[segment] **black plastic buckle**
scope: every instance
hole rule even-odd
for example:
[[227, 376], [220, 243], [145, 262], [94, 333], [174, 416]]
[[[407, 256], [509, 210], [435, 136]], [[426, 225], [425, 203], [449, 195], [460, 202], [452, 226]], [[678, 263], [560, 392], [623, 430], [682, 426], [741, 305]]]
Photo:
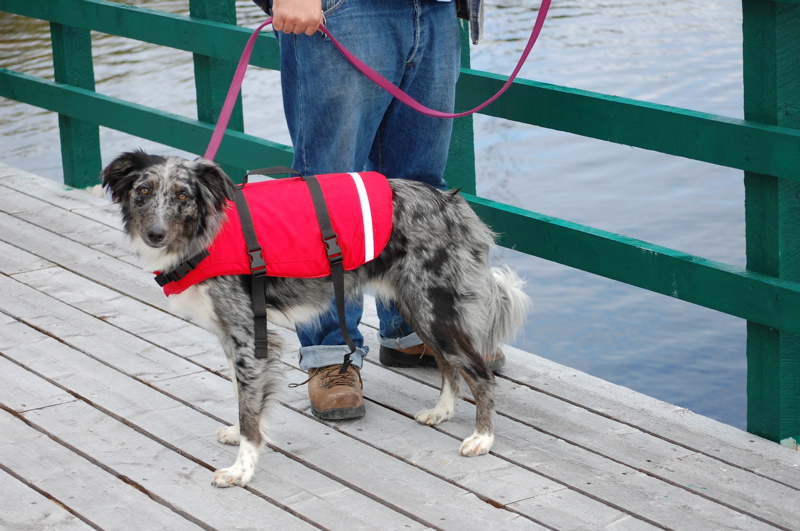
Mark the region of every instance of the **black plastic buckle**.
[[254, 276], [266, 275], [266, 266], [265, 262], [263, 258], [262, 248], [258, 247], [258, 248], [252, 250], [248, 250], [249, 255], [250, 259], [251, 271]]
[[323, 238], [323, 243], [325, 244], [328, 258], [330, 263], [335, 263], [343, 261], [343, 254], [341, 249], [338, 244], [338, 237], [334, 235], [327, 238]]

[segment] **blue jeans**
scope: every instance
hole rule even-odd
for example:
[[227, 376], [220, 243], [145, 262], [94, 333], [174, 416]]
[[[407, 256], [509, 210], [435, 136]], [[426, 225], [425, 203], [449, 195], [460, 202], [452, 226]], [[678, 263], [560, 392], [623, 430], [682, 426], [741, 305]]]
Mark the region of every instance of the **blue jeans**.
[[[444, 190], [446, 184], [443, 178], [453, 121], [425, 116], [399, 102], [356, 70], [321, 32], [311, 36], [278, 34], [281, 53], [281, 73], [285, 115], [295, 151], [293, 167], [304, 175], [373, 170], [392, 178], [413, 179]], [[326, 23], [332, 34], [355, 55], [422, 104], [446, 112], [453, 112], [456, 85], [460, 67], [460, 34], [454, 2], [444, 3], [433, 0], [322, 0]], [[300, 343], [300, 366], [304, 369], [340, 364], [348, 349], [342, 337], [333, 301], [330, 310], [322, 315], [318, 324], [297, 326]], [[420, 344], [420, 340], [398, 314], [393, 304], [379, 302], [380, 344], [388, 347], [403, 348]], [[346, 307], [348, 330], [358, 350], [352, 356], [353, 364], [360, 367], [368, 350], [358, 329], [362, 312], [362, 303], [352, 300]]]

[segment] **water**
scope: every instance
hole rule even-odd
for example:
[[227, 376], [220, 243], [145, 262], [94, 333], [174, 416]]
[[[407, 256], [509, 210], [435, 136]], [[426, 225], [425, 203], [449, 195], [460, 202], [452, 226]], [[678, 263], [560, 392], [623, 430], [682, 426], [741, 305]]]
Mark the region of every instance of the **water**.
[[[629, 236], [740, 267], [744, 266], [744, 214], [742, 172], [482, 116], [475, 117], [478, 194], [534, 211]], [[497, 254], [524, 275], [535, 304], [517, 344], [526, 350], [744, 429], [745, 425], [745, 324], [742, 320], [503, 249]], [[738, 118], [742, 115], [741, 46], [741, 12], [738, 0], [613, 0], [556, 0], [537, 46], [520, 74], [524, 78]], [[98, 34], [94, 36], [95, 70], [99, 92], [195, 118], [191, 54]], [[0, 161], [61, 181], [57, 118], [51, 113], [7, 100], [0, 100]], [[491, 0], [486, 8], [486, 34], [482, 43], [473, 49], [472, 67], [496, 73], [510, 73], [526, 41], [537, 11], [525, 0]], [[0, 13], [0, 66], [53, 79], [47, 23]], [[289, 144], [281, 110], [278, 73], [250, 69], [244, 87], [246, 132]], [[101, 129], [102, 156], [106, 162], [122, 151], [138, 147], [161, 153], [183, 153], [108, 129]], [[189, 10], [186, 0], [140, 0], [127, 3], [184, 14]], [[246, 0], [239, 1], [239, 23], [252, 28], [265, 17]]]

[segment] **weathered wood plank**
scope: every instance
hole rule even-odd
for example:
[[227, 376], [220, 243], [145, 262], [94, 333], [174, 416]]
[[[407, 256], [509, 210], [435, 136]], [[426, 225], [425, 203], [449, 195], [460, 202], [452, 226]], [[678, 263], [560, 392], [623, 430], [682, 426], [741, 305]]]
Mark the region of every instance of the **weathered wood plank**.
[[[496, 440], [493, 453], [514, 464], [570, 488], [587, 497], [598, 499], [611, 506], [649, 522], [673, 527], [690, 526], [706, 529], [753, 528], [766, 528], [761, 522], [664, 481], [569, 442], [569, 432], [559, 437], [499, 414], [496, 420]], [[372, 402], [401, 411], [411, 418], [417, 411], [431, 407], [438, 393], [433, 387], [411, 380], [377, 365], [371, 364], [362, 373], [365, 383], [365, 394]], [[455, 437], [454, 444], [471, 433], [474, 425], [474, 408], [470, 403], [462, 402], [457, 406], [455, 417], [435, 429]], [[414, 369], [415, 379], [438, 379], [437, 371]], [[506, 397], [498, 392], [498, 407], [505, 403]], [[351, 429], [351, 424], [342, 424], [338, 429], [346, 431]], [[545, 424], [542, 429], [555, 431], [558, 427]], [[365, 429], [363, 437], [369, 437], [373, 432]], [[653, 502], [669, 495], [668, 501]], [[368, 409], [367, 415], [373, 414], [373, 409]], [[303, 401], [298, 397], [298, 406]], [[380, 372], [380, 376], [370, 376]]]
[[[0, 374], [8, 377], [8, 382], [0, 390], [0, 402], [6, 408], [27, 410], [26, 421], [38, 425], [40, 431], [86, 456], [91, 456], [91, 461], [125, 482], [159, 500], [166, 500], [172, 488], [190, 499], [193, 506], [183, 499], [181, 504], [174, 503], [174, 499], [161, 503], [200, 519], [205, 524], [214, 524], [215, 515], [222, 516], [241, 506], [242, 499], [220, 498], [227, 501], [220, 506], [212, 496], [214, 489], [204, 477], [200, 489], [205, 496], [197, 492], [199, 486], [191, 483], [191, 474], [182, 472], [189, 468], [196, 469], [195, 464], [175, 453], [164, 453], [164, 448], [153, 443], [148, 446], [145, 437], [122, 425], [115, 426], [116, 421], [80, 402], [70, 394], [2, 357], [0, 361]], [[271, 521], [282, 522], [295, 528], [301, 528], [304, 523], [268, 503], [258, 511], [237, 519], [239, 523], [247, 523], [248, 517], [271, 515]], [[17, 404], [8, 402], [6, 398], [24, 397], [30, 388], [35, 388], [39, 396], [61, 398], [33, 407], [20, 408]], [[61, 431], [42, 425], [41, 419], [56, 417], [63, 427]], [[84, 447], [65, 436], [64, 430], [87, 441], [94, 446]], [[110, 453], [129, 467], [121, 466], [113, 460], [105, 459], [103, 453]], [[30, 348], [29, 344], [5, 349], [11, 356], [19, 348]], [[217, 517], [217, 523], [224, 527], [228, 522]], [[70, 404], [68, 408], [62, 409], [57, 405]], [[251, 526], [257, 527], [258, 521], [250, 521]], [[164, 473], [153, 474], [154, 467]], [[142, 455], [145, 448], [152, 454]], [[13, 323], [17, 329], [24, 325]], [[142, 468], [143, 474], [134, 473]], [[127, 495], [120, 500], [126, 503]], [[18, 369], [8, 372], [8, 367]]]
[[43, 259], [48, 260], [80, 275], [157, 307], [167, 308], [168, 304], [164, 296], [157, 290], [152, 290], [152, 275], [144, 272], [141, 268], [116, 259], [102, 252], [92, 249], [47, 230], [4, 213], [0, 213], [0, 238], [8, 244], [21, 248]]
[[[37, 284], [39, 289], [68, 299], [72, 298], [69, 294], [69, 285], [74, 279], [70, 274], [63, 272], [53, 278], [61, 277], [61, 280], [53, 283], [47, 281], [48, 276], [41, 272], [35, 272], [30, 274], [20, 275], [17, 277], [23, 280], [27, 279], [34, 284]], [[87, 291], [86, 286], [82, 286], [79, 282], [77, 292], [82, 293], [86, 293], [94, 297], [91, 290]], [[87, 302], [83, 306], [84, 311], [92, 311]], [[153, 321], [147, 326], [152, 329], [156, 327], [156, 323]], [[108, 297], [97, 297], [101, 300]], [[140, 320], [140, 317], [135, 317], [134, 320]], [[190, 340], [190, 337], [185, 337], [186, 340]], [[136, 327], [132, 328], [135, 332]], [[185, 328], [194, 328], [192, 327], [182, 327]], [[125, 326], [124, 323], [119, 326]], [[460, 435], [465, 437], [466, 434]], [[110, 290], [105, 290], [111, 293]]]
[[126, 238], [121, 231], [75, 214], [71, 211], [58, 207], [27, 194], [6, 187], [0, 186], [0, 211], [7, 213], [44, 229], [57, 230], [59, 235], [72, 240], [102, 251], [112, 256], [123, 256], [131, 254], [130, 250], [126, 248]]
[[18, 413], [73, 401], [74, 397], [68, 393], [49, 384], [39, 378], [32, 377], [29, 371], [6, 358], [2, 352], [5, 348], [0, 348], [0, 404]]
[[[38, 291], [109, 324], [138, 336], [167, 351], [188, 359], [200, 366], [212, 371], [227, 371], [228, 365], [216, 336], [171, 314], [128, 297], [122, 296], [117, 292], [60, 268], [54, 268], [15, 276], [14, 279]], [[153, 290], [158, 291], [158, 287], [153, 283]]]
[[112, 228], [122, 230], [122, 226], [117, 205], [112, 204], [99, 185], [90, 189], [76, 189], [46, 178], [32, 174], [23, 170], [5, 165], [0, 161], [0, 185], [24, 194], [29, 195], [54, 207], [64, 209]]
[[[197, 462], [209, 467], [229, 466], [235, 458], [236, 448], [217, 443], [214, 434], [221, 421], [171, 398], [167, 395], [176, 388], [170, 381], [165, 381], [161, 392], [87, 356], [81, 354], [63, 343], [40, 335], [37, 341], [29, 341], [6, 350], [8, 356], [38, 372], [48, 379], [67, 387], [105, 412], [121, 419], [138, 431], [161, 443], [166, 448], [174, 447], [194, 461], [190, 467], [210, 484], [210, 472]], [[304, 464], [301, 458], [292, 456], [282, 448], [291, 447], [291, 439], [278, 451], [266, 451], [262, 457], [256, 477], [249, 490], [277, 501], [327, 528], [346, 530], [354, 528], [423, 529], [427, 527], [397, 512], [390, 503], [385, 505], [366, 492], [356, 490], [330, 476]], [[19, 336], [23, 323], [12, 322], [0, 327], [0, 345], [6, 338]], [[236, 416], [229, 382], [221, 380], [222, 388], [226, 390], [226, 417]], [[76, 421], [75, 426], [87, 429], [86, 423]]]
[[69, 512], [64, 507], [53, 500], [48, 498], [4, 471], [0, 464], [0, 493], [4, 493], [0, 498], [0, 528], [9, 530], [22, 531], [64, 530], [69, 531], [91, 530], [93, 528]]
[[[77, 304], [81, 310], [91, 313], [98, 312], [107, 316], [109, 311], [103, 312], [102, 307], [109, 298], [99, 293], [104, 290], [111, 295], [112, 300], [121, 300], [109, 290], [99, 287], [93, 291], [86, 281], [64, 271], [55, 275], [48, 275], [41, 272], [28, 275], [21, 275], [14, 277], [29, 284], [39, 290], [72, 304]], [[494, 491], [478, 488], [474, 491], [484, 497], [493, 498], [496, 493], [502, 493], [501, 486], [511, 484], [531, 484], [540, 479], [526, 472], [506, 467], [499, 480], [490, 474], [478, 475], [482, 467], [473, 470], [475, 462], [456, 458], [455, 462], [467, 465], [471, 472], [463, 474], [482, 478], [480, 482], [476, 481], [476, 486], [480, 487], [484, 483], [497, 483]], [[131, 308], [131, 319], [140, 322], [116, 322], [120, 326], [132, 332], [140, 331], [144, 328], [151, 330], [157, 327], [157, 323], [170, 318], [164, 314], [154, 315], [150, 312], [138, 312]], [[513, 495], [509, 493], [503, 494], [497, 502], [504, 504], [531, 497], [540, 496], [537, 508], [538, 512], [544, 512], [545, 501], [543, 495], [547, 493], [547, 489], [563, 489], [563, 487], [546, 479], [544, 491], [534, 492], [529, 488], [510, 500], [502, 498]], [[614, 521], [621, 517], [618, 510], [603, 511], [600, 504], [586, 497], [583, 502], [590, 506], [597, 505], [594, 510], [585, 512], [597, 518], [605, 514], [606, 520]], [[183, 322], [183, 330], [175, 330], [182, 343], [196, 343], [197, 339], [192, 337], [196, 330]], [[453, 457], [453, 451], [458, 443], [448, 438], [443, 438], [444, 447], [443, 452]], [[561, 528], [569, 528], [569, 514], [553, 520]], [[418, 430], [421, 428], [414, 422], [405, 421], [407, 425]], [[418, 446], [423, 448], [430, 444], [424, 437]], [[197, 396], [198, 401], [207, 394], [203, 389]], [[113, 317], [105, 317], [106, 322], [115, 322]], [[384, 431], [379, 420], [377, 432]], [[523, 482], [522, 478], [512, 479], [515, 474], [526, 478]], [[428, 435], [428, 430], [421, 429], [420, 433]], [[579, 529], [582, 523], [573, 521], [572, 525], [577, 524]], [[307, 398], [301, 398], [305, 405], [307, 408]], [[441, 470], [432, 470], [437, 474], [442, 474]], [[99, 303], [92, 303], [91, 299], [96, 299]], [[287, 340], [292, 341], [292, 336], [288, 335]], [[512, 476], [502, 480], [503, 475]], [[543, 522], [551, 524], [546, 517]], [[70, 289], [75, 289], [74, 293], [70, 293]]]
[[[800, 527], [799, 507], [789, 500], [797, 499], [798, 491], [774, 481], [748, 472], [645, 433], [635, 428], [593, 413], [577, 405], [569, 404], [503, 379], [498, 379], [497, 410], [512, 423], [534, 427], [545, 435], [565, 441], [574, 447], [576, 452], [588, 452], [628, 468], [625, 479], [643, 474], [650, 478], [657, 478], [674, 487], [694, 493], [756, 519], [761, 519], [790, 528]], [[431, 385], [438, 385], [438, 375], [433, 371], [415, 371], [414, 377]], [[494, 450], [501, 454], [518, 446], [514, 444], [511, 449], [504, 449], [501, 443], [505, 431], [499, 427], [507, 422], [498, 419], [498, 439]], [[764, 493], [765, 499], [753, 498], [753, 492]], [[397, 408], [398, 396], [388, 401]], [[443, 430], [451, 432], [449, 423], [442, 426]], [[519, 432], [519, 427], [511, 425], [512, 433]], [[525, 466], [524, 461], [519, 461], [510, 456], [513, 461]], [[468, 420], [474, 411], [470, 405]], [[370, 366], [370, 371], [383, 368]], [[381, 386], [388, 379], [381, 377]]]
[[[800, 490], [800, 454], [731, 426], [720, 423], [687, 410], [592, 376], [524, 351], [504, 346], [508, 361], [500, 379], [515, 385], [521, 385], [558, 399], [570, 405], [579, 407], [653, 435], [663, 440], [720, 460], [723, 466], [736, 466]], [[378, 323], [373, 300], [366, 299], [363, 324], [376, 329]], [[419, 371], [398, 369], [398, 372], [418, 377]], [[425, 381], [438, 386], [438, 379], [427, 374]], [[374, 332], [367, 332], [369, 338], [374, 341]]]
[[102, 361], [112, 352], [126, 371], [133, 375], [154, 380], [172, 378], [179, 375], [202, 371], [202, 368], [182, 358], [178, 357], [143, 339], [124, 332], [100, 319], [95, 318], [6, 277], [0, 277], [0, 290], [5, 294], [0, 303], [0, 309], [22, 321], [69, 344], [74, 348], [91, 353]]
[[199, 529], [196, 525], [164, 506], [154, 501], [140, 490], [103, 470], [83, 457], [4, 411], [0, 411], [0, 429], [4, 435], [0, 440], [0, 460], [6, 468], [55, 500], [97, 527], [104, 529], [129, 529], [133, 527], [168, 530], [181, 529]]
[[511, 381], [603, 415], [699, 453], [714, 457], [725, 464], [738, 467], [800, 489], [800, 454], [791, 450], [738, 429], [699, 415], [687, 410], [610, 383], [539, 357], [509, 348], [510, 355], [504, 374]]
[[[497, 455], [484, 456], [478, 459], [467, 459], [457, 453], [461, 438], [472, 433], [471, 419], [464, 419], [455, 437], [421, 425], [408, 416], [399, 414], [377, 403], [391, 403], [392, 409], [397, 405], [383, 394], [386, 390], [384, 385], [373, 385], [367, 373], [365, 384], [365, 396], [369, 399], [367, 415], [357, 423], [329, 423], [332, 428], [472, 492], [491, 503], [526, 516], [549, 527], [562, 530], [598, 529], [613, 525], [620, 529], [654, 529], [654, 526], [602, 501], [573, 490], [563, 483], [555, 481]], [[306, 387], [299, 387], [288, 392], [287, 403], [298, 410], [308, 411], [309, 404]], [[305, 379], [304, 373], [293, 371], [288, 375], [291, 382], [298, 383]], [[434, 404], [437, 392], [428, 392], [426, 397], [429, 406]], [[393, 382], [407, 388], [407, 381]]]
[[[401, 460], [379, 448], [374, 448], [346, 435], [338, 426], [329, 426], [308, 415], [303, 415], [283, 407], [276, 407], [271, 415], [272, 423], [271, 436], [275, 444], [315, 468], [320, 469], [348, 484], [363, 489], [403, 511], [412, 514], [433, 526], [445, 529], [475, 528], [488, 529], [542, 529], [541, 526], [514, 513], [497, 508], [491, 503], [482, 501], [473, 493]], [[235, 418], [235, 410], [228, 390], [230, 383], [220, 378], [203, 378], [199, 375], [190, 375], [162, 383], [169, 386], [169, 393], [231, 423]], [[360, 419], [345, 423], [349, 429], [358, 431], [364, 420]], [[406, 419], [409, 425], [415, 421]]]
[[[533, 522], [525, 521], [506, 511], [500, 511], [472, 496], [468, 492], [441, 481], [413, 467], [409, 467], [370, 448], [366, 448], [349, 438], [343, 436], [336, 447], [344, 446], [343, 450], [337, 451], [335, 460], [327, 448], [331, 437], [328, 428], [294, 413], [287, 413], [291, 417], [300, 417], [284, 424], [293, 428], [286, 451], [297, 452], [298, 441], [303, 440], [307, 445], [312, 438], [320, 448], [316, 450], [313, 467], [327, 470], [336, 477], [345, 478], [347, 484], [367, 484], [372, 494], [390, 499], [390, 493], [400, 487], [410, 492], [404, 500], [391, 499], [392, 505], [403, 507], [411, 514], [419, 513], [417, 505], [424, 505], [434, 496], [438, 503], [418, 517], [430, 516], [437, 523], [443, 514], [453, 527], [462, 526], [477, 519], [490, 525], [519, 526], [526, 528], [539, 528]], [[231, 399], [232, 394], [229, 382], [211, 374], [201, 373], [195, 378], [180, 377], [180, 372], [171, 378], [154, 378], [151, 372], [139, 375], [171, 394], [232, 423], [235, 416]], [[106, 347], [87, 344], [81, 348], [108, 364], [127, 365], [126, 356]], [[45, 352], [38, 352], [35, 356], [31, 356], [23, 362], [38, 367], [44, 362], [47, 369], [51, 371], [60, 363]], [[35, 308], [29, 313], [38, 314], [37, 294], [25, 287], [26, 297], [17, 297]], [[65, 375], [72, 383], [78, 376], [75, 366], [78, 361], [73, 360]], [[37, 326], [45, 330], [50, 329], [49, 321], [37, 319]], [[305, 448], [299, 455], [308, 462], [312, 449]], [[369, 466], [359, 462], [359, 457], [365, 459], [365, 453], [372, 453]], [[382, 479], [377, 493], [375, 485], [369, 485], [376, 476]], [[340, 452], [351, 456], [348, 464], [339, 458]], [[133, 409], [120, 414], [126, 417], [140, 413]], [[61, 341], [68, 343], [74, 340], [69, 336], [60, 336]], [[303, 429], [293, 427], [298, 424], [307, 424]], [[52, 301], [51, 306], [62, 305], [57, 301]], [[0, 289], [10, 291], [4, 284]], [[86, 374], [89, 370], [83, 370], [78, 374]]]
[[45, 260], [19, 248], [0, 241], [0, 273], [7, 275], [12, 275], [16, 273], [38, 269], [53, 266], [52, 262]]
[[105, 198], [89, 193], [84, 190], [70, 187], [63, 184], [25, 171], [0, 162], [0, 185], [36, 197], [60, 208], [73, 211], [84, 209], [98, 209], [103, 212], [110, 206]]
[[166, 448], [157, 442], [83, 402], [74, 402], [69, 404], [28, 412], [24, 417], [52, 436], [87, 455], [117, 476], [127, 478], [150, 496], [180, 514], [191, 515], [192, 519], [214, 529], [224, 529], [230, 527], [259, 528], [267, 522], [276, 529], [315, 529], [312, 525], [281, 507], [244, 489], [235, 489], [225, 492], [211, 485], [209, 468], [199, 466], [196, 462], [181, 455], [175, 450]]
[[[369, 414], [362, 421], [326, 425], [309, 416], [305, 387], [283, 393], [284, 406], [275, 407], [272, 451], [265, 452], [253, 490], [303, 515], [329, 514], [329, 521], [313, 520], [328, 528], [345, 528], [378, 521], [394, 522], [390, 527], [455, 527], [481, 521], [490, 501], [527, 525], [571, 529], [607, 526], [642, 530], [652, 525], [680, 528], [690, 524], [702, 529], [765, 528], [768, 521], [789, 529], [797, 523], [796, 509], [781, 507], [797, 497], [800, 459], [796, 453], [701, 417], [509, 348], [509, 361], [498, 390], [498, 438], [493, 455], [473, 461], [457, 456], [457, 440], [471, 433], [474, 408], [461, 402], [454, 419], [434, 430], [417, 425], [409, 416], [434, 402], [439, 378], [433, 370], [390, 371], [372, 362], [364, 371]], [[69, 393], [49, 395], [47, 382], [25, 379], [32, 373], [7, 359], [0, 358], [0, 383], [27, 381], [11, 407], [47, 420], [49, 428], [91, 449], [91, 436], [70, 434], [68, 424], [61, 424], [55, 411], [88, 411], [104, 423], [127, 425], [151, 444], [188, 456], [200, 477], [208, 468], [231, 463], [236, 450], [215, 443], [212, 433], [219, 421], [232, 422], [236, 412], [219, 347], [211, 335], [169, 313], [167, 300], [153, 283], [151, 275], [130, 264], [123, 240], [98, 242], [95, 232], [113, 236], [120, 231], [92, 214], [95, 208], [110, 208], [104, 200], [92, 197], [87, 202], [44, 184], [42, 194], [24, 192], [22, 182], [0, 173], [0, 186], [11, 191], [0, 205], [0, 231], [0, 272], [13, 277], [0, 277], [0, 354], [24, 357], [26, 364], [92, 402], [77, 404]], [[427, 508], [421, 518], [417, 506], [434, 503], [438, 496], [478, 497], [462, 503], [461, 515], [440, 525], [439, 517], [459, 511], [458, 506]], [[291, 349], [285, 362], [296, 365], [296, 337], [284, 332]], [[365, 520], [355, 524], [348, 512], [354, 498]], [[374, 309], [368, 306], [364, 323], [375, 326]], [[374, 331], [366, 330], [369, 344], [376, 350]], [[289, 371], [291, 382], [304, 378], [298, 371]], [[132, 297], [125, 292], [131, 278], [135, 279]], [[36, 209], [48, 209], [46, 216], [36, 217]], [[387, 520], [369, 520], [365, 515], [379, 515]], [[141, 370], [156, 363], [158, 371]], [[72, 401], [58, 406], [60, 396]], [[0, 402], [10, 395], [0, 390]], [[444, 481], [450, 490], [437, 488]]]

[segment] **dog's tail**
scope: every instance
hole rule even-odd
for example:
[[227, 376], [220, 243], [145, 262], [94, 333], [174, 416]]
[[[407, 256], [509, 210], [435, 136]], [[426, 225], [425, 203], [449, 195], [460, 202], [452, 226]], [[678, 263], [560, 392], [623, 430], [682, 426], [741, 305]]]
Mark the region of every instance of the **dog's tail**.
[[511, 268], [499, 268], [493, 267], [492, 272], [493, 282], [491, 287], [490, 304], [489, 310], [490, 336], [488, 344], [484, 350], [487, 355], [492, 355], [497, 347], [502, 343], [510, 341], [518, 332], [524, 323], [527, 312], [531, 304], [531, 300], [522, 289], [524, 282]]

